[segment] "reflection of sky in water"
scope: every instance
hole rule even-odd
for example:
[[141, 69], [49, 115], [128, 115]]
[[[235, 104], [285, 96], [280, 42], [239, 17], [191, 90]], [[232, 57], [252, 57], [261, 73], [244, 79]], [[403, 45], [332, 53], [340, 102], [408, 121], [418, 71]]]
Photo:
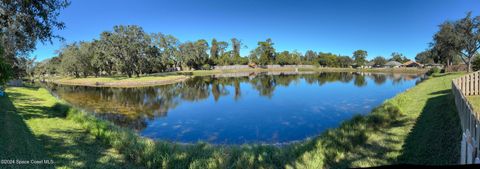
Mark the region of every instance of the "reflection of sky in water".
[[300, 140], [317, 135], [329, 128], [337, 127], [342, 121], [349, 119], [354, 115], [367, 113], [387, 99], [415, 85], [418, 76], [413, 75], [387, 74], [369, 74], [364, 76], [354, 73], [316, 73], [318, 74], [273, 76], [262, 75], [247, 77], [214, 78], [210, 77], [196, 77], [181, 83], [153, 87], [120, 89], [116, 88], [105, 88], [62, 86], [48, 86], [52, 91], [71, 104], [91, 112], [95, 112], [97, 116], [111, 121], [118, 125], [134, 129], [144, 136], [159, 139], [183, 142], [196, 142], [200, 140], [215, 143], [237, 144], [254, 142], [271, 143], [281, 143]]
[[139, 134], [148, 137], [183, 142], [207, 141], [214, 143], [243, 143], [256, 142], [273, 143], [294, 141], [317, 135], [326, 129], [338, 126], [341, 122], [357, 114], [366, 114], [385, 100], [415, 85], [415, 80], [403, 81], [395, 84], [391, 79], [387, 78], [384, 83], [380, 84], [375, 83], [372, 78], [365, 78], [366, 85], [359, 87], [354, 84], [354, 80], [347, 83], [339, 82], [331, 82], [320, 85], [316, 83], [309, 84], [303, 79], [293, 82], [288, 86], [276, 86], [271, 97], [260, 96], [258, 90], [254, 89], [252, 84], [245, 82], [240, 83], [241, 95], [240, 99], [234, 99], [235, 90], [233, 86], [226, 86], [227, 94], [216, 101], [211, 94], [207, 99], [195, 101], [183, 101], [176, 107], [168, 111], [168, 115], [164, 117], [158, 117], [147, 121], [147, 126]]

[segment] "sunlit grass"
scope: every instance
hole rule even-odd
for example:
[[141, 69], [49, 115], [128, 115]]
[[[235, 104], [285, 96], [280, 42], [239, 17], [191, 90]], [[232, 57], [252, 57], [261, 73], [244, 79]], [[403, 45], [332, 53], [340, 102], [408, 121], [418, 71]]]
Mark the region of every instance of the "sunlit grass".
[[[35, 159], [40, 160], [53, 160], [55, 163], [55, 167], [62, 168], [115, 168], [122, 165], [131, 166], [125, 160], [124, 156], [114, 149], [98, 140], [92, 135], [88, 134], [81, 124], [66, 118], [67, 113], [70, 107], [59, 102], [56, 98], [52, 97], [48, 91], [42, 88], [8, 88], [7, 91], [10, 101], [3, 96], [2, 101], [13, 102], [12, 109], [16, 109], [14, 113], [21, 116], [25, 122], [32, 136], [25, 139], [34, 143], [37, 148], [41, 150], [35, 158], [24, 159], [27, 160]], [[2, 137], [0, 140], [15, 140], [14, 138], [8, 137]], [[25, 153], [29, 151], [21, 152], [22, 149], [9, 151], [12, 152]], [[13, 145], [21, 144], [22, 142], [10, 143]], [[50, 166], [43, 166], [36, 166], [41, 168]], [[15, 124], [19, 126], [22, 124]]]
[[480, 113], [480, 95], [476, 95], [478, 96], [469, 96], [467, 97], [469, 101], [472, 105], [473, 106], [475, 111], [479, 113]]
[[55, 79], [54, 82], [61, 84], [73, 85], [96, 86], [104, 86], [123, 87], [127, 87], [146, 86], [153, 85], [168, 84], [182, 81], [188, 78], [187, 76], [181, 75], [163, 75], [161, 76], [150, 76], [132, 77], [130, 78], [126, 76], [102, 77], [73, 78], [71, 77]]

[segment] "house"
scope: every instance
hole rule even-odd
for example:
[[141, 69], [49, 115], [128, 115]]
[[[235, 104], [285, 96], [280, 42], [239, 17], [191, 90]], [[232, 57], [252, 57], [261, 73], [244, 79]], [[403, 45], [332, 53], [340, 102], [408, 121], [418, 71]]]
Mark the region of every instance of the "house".
[[423, 65], [414, 61], [408, 61], [404, 63], [400, 66], [403, 67], [415, 67], [419, 68], [423, 67]]
[[424, 67], [427, 68], [432, 68], [437, 67], [435, 68], [443, 69], [444, 65], [443, 64], [429, 63], [427, 64], [425, 64]]
[[370, 62], [368, 63], [363, 67], [366, 68], [372, 68], [376, 65], [375, 64], [374, 62]]
[[384, 67], [393, 68], [400, 68], [398, 67], [402, 66], [402, 64], [396, 61], [391, 61], [387, 62], [384, 66]]

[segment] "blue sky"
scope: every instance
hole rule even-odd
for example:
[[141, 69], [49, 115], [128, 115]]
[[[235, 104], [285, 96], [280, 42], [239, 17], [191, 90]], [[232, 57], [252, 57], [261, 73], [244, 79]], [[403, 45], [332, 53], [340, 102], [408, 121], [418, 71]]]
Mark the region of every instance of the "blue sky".
[[[233, 37], [241, 39], [248, 48], [242, 49], [241, 54], [248, 55], [249, 51], [255, 48], [258, 42], [270, 37], [275, 44], [277, 51], [290, 50], [297, 50], [303, 53], [308, 49], [351, 56], [352, 52], [357, 49], [367, 50], [370, 58], [380, 55], [389, 57], [392, 52], [400, 52], [413, 59], [417, 53], [427, 48], [432, 36], [438, 29], [438, 25], [447, 20], [454, 20], [465, 16], [466, 12], [473, 11], [474, 15], [480, 15], [480, 0], [323, 0], [208, 0], [158, 0], [154, 1], [100, 0], [72, 0], [72, 4], [61, 12], [59, 19], [66, 23], [66, 29], [54, 32], [66, 39], [66, 43], [77, 41], [88, 41], [99, 37], [100, 32], [112, 30], [114, 25], [124, 25], [133, 24], [142, 26], [148, 33], [159, 32], [173, 35], [183, 41], [193, 41], [199, 39], [205, 39], [209, 41], [213, 38], [219, 40], [228, 41]], [[31, 54], [41, 60], [55, 56], [55, 52], [61, 47], [62, 42], [54, 41], [54, 43], [39, 43], [36, 50]]]

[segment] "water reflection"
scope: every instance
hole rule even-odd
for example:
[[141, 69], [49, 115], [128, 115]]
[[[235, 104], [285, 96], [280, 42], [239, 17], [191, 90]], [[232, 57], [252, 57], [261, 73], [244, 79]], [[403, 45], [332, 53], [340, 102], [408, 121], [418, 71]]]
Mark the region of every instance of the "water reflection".
[[193, 142], [201, 140], [217, 143], [274, 142], [282, 142], [300, 139], [317, 134], [327, 128], [336, 126], [342, 121], [358, 113], [365, 113], [388, 98], [412, 86], [421, 75], [411, 74], [382, 74], [337, 72], [331, 73], [293, 74], [289, 73], [261, 73], [257, 74], [247, 73], [228, 74], [202, 77], [193, 77], [184, 82], [168, 85], [138, 88], [102, 88], [48, 84], [48, 88], [57, 95], [73, 105], [94, 113], [99, 117], [109, 120], [118, 125], [128, 127], [136, 130], [147, 137], [167, 139], [185, 142]]

